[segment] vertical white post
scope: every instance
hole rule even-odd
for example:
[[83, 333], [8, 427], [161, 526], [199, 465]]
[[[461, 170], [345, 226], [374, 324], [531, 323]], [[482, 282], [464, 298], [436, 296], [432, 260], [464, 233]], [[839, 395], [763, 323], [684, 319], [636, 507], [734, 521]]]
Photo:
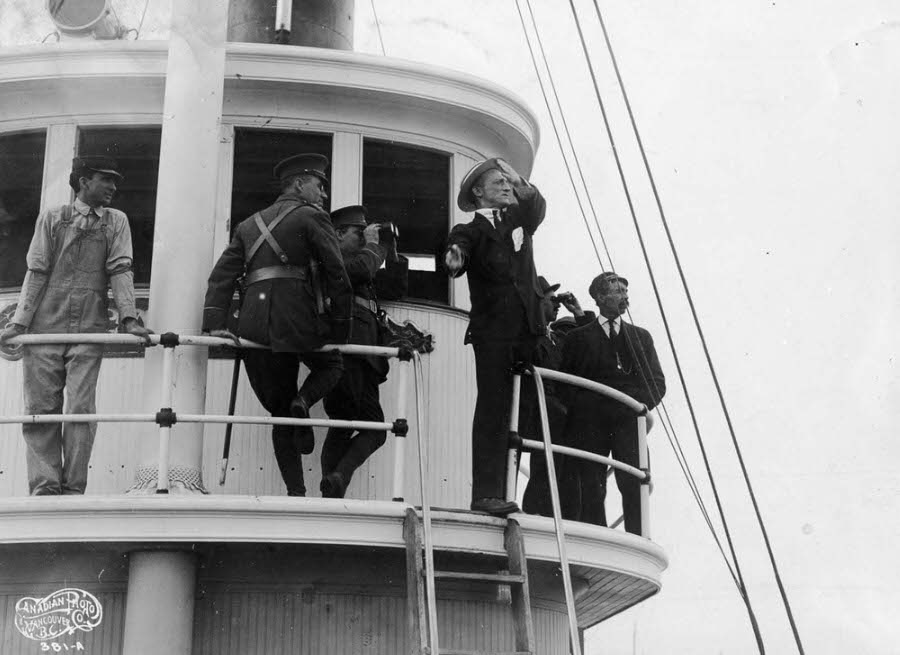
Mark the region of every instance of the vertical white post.
[[186, 551], [140, 551], [130, 553], [124, 634], [122, 650], [123, 655], [146, 655], [152, 653], [165, 653], [169, 655], [191, 655], [193, 644], [194, 602], [196, 592], [197, 554]]
[[73, 122], [48, 126], [47, 131], [41, 201], [41, 211], [47, 208], [70, 202], [73, 196], [73, 191], [68, 183], [73, 158], [76, 150], [77, 136], [77, 129]]
[[[506, 501], [515, 501], [518, 472], [517, 461], [517, 447], [510, 446], [508, 450], [507, 468]], [[519, 413], [521, 389], [521, 374], [514, 374], [513, 379], [509, 431], [510, 436], [518, 435], [519, 421]]]
[[292, 0], [277, 0], [276, 5], [276, 22], [275, 29], [276, 31], [283, 30], [288, 32], [291, 30], [292, 16]]
[[[157, 486], [157, 493], [168, 493], [169, 467], [169, 451], [171, 427], [161, 425], [159, 429], [159, 444]], [[172, 403], [174, 383], [173, 375], [174, 369], [174, 347], [165, 347], [163, 354], [163, 363], [161, 379], [160, 404], [162, 408], [172, 408]]]
[[[647, 471], [649, 464], [649, 460], [647, 446], [647, 419], [645, 415], [637, 417], [638, 445], [639, 468]], [[641, 535], [645, 538], [650, 539], [649, 498], [649, 484], [642, 482], [640, 490], [641, 530]]]
[[[394, 434], [393, 438], [394, 450], [394, 469], [392, 499], [398, 501], [404, 501], [405, 473], [405, 454], [407, 437]], [[407, 398], [409, 383], [409, 368], [411, 364], [409, 361], [399, 360], [398, 373], [398, 394], [395, 419], [406, 419], [408, 424]], [[423, 437], [417, 430], [417, 438], [421, 444]]]
[[[213, 254], [216, 220], [219, 137], [223, 97], [228, 0], [173, 0], [162, 126], [148, 325], [159, 333], [199, 334], [207, 279]], [[203, 424], [179, 425], [170, 446], [170, 491], [204, 492], [201, 475], [203, 434]], [[182, 412], [202, 414], [205, 410], [207, 350], [199, 347], [180, 348], [175, 357], [175, 388], [173, 402]], [[157, 488], [158, 450], [151, 440], [147, 440], [133, 489], [151, 493]], [[148, 353], [145, 363], [144, 389], [156, 391], [160, 372], [159, 353]], [[160, 405], [154, 394], [148, 392], [148, 403], [157, 411]]]

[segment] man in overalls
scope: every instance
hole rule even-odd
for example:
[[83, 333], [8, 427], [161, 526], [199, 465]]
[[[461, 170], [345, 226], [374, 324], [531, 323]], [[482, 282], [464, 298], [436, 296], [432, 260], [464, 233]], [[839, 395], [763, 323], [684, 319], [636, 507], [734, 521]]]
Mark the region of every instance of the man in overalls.
[[[344, 370], [339, 352], [311, 352], [327, 343], [346, 344], [350, 335], [353, 294], [329, 215], [322, 207], [327, 197], [326, 157], [315, 154], [302, 154], [287, 158], [275, 165], [274, 174], [281, 182], [282, 193], [273, 204], [240, 223], [210, 275], [204, 307], [203, 330], [215, 336], [237, 339], [227, 328], [228, 311], [236, 285], [242, 280], [244, 290], [236, 336], [268, 346], [271, 350], [245, 349], [242, 353], [249, 381], [263, 407], [275, 417], [309, 418], [309, 409], [336, 385]], [[274, 426], [272, 436], [275, 456], [289, 496], [306, 495], [301, 456], [313, 452], [315, 439], [311, 427]], [[297, 384], [301, 360], [311, 371], [298, 391]]]
[[[75, 202], [43, 211], [38, 218], [26, 259], [28, 268], [13, 321], [0, 335], [0, 343], [27, 331], [38, 334], [59, 333], [104, 333], [110, 329], [107, 289], [111, 287], [123, 330], [146, 338], [151, 332], [138, 323], [134, 299], [131, 234], [126, 214], [108, 206], [122, 177], [115, 160], [104, 157], [79, 157], [74, 159], [69, 184], [76, 193]], [[25, 347], [23, 357], [25, 414], [62, 414], [65, 388], [68, 414], [95, 414], [96, 387], [104, 346], [84, 344], [49, 344]], [[88, 467], [96, 430], [96, 423], [23, 424], [30, 495], [83, 494], [86, 486]]]

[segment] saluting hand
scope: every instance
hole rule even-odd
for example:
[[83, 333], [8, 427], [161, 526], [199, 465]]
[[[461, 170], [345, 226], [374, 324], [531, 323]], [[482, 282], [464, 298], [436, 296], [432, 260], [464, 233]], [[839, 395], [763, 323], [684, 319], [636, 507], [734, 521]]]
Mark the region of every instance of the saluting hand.
[[497, 163], [500, 169], [513, 186], [519, 186], [523, 184], [523, 180], [519, 174], [513, 169], [509, 163], [502, 159], [498, 158]]

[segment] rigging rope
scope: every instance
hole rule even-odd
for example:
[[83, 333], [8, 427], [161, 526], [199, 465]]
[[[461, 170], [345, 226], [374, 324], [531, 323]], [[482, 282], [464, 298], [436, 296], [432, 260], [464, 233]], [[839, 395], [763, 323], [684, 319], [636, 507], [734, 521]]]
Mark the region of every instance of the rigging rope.
[[[540, 72], [533, 48], [529, 38], [523, 14], [518, 0], [516, 0], [516, 5], [519, 15], [526, 43], [528, 47], [529, 51], [543, 98], [547, 109], [565, 167], [584, 223], [593, 247], [596, 256], [601, 265], [601, 270], [605, 270], [596, 241], [590, 227], [584, 207], [574, 179], [557, 125], [553, 113]], [[607, 247], [601, 230], [600, 237], [609, 258], [609, 251]], [[548, 77], [553, 81], [548, 68]], [[562, 115], [560, 104], [560, 114]], [[572, 147], [570, 138], [570, 148]], [[594, 216], [596, 223], [596, 213]], [[560, 103], [556, 97], [557, 103]], [[593, 212], [593, 204], [591, 208]], [[610, 258], [610, 266], [612, 262]]]
[[[714, 528], [691, 471], [664, 403], [661, 403], [665, 416], [660, 422], [695, 500], [739, 592], [743, 594], [739, 580], [725, 553], [720, 540]], [[569, 145], [596, 225], [611, 267], [614, 271], [614, 266], [611, 254], [605, 240], [578, 157], [559, 98], [531, 5], [530, 0], [526, 0], [534, 32], [538, 42], [540, 52]], [[602, 270], [605, 270], [585, 213], [556, 123], [536, 59], [519, 1], [516, 4], [525, 38], [542, 94], [570, 181], [597, 258]], [[643, 370], [641, 372], [645, 385], [649, 390], [649, 383]]]
[[652, 171], [649, 163], [611, 43], [597, 0], [593, 0], [594, 5], [619, 86], [621, 90], [629, 118], [651, 187], [660, 216], [689, 305], [696, 329], [700, 338], [705, 356], [716, 390], [754, 510], [766, 547], [773, 571], [799, 653], [803, 655], [804, 651], [797, 626], [781, 578], [768, 535], [744, 461], [720, 383], [712, 360], [692, 297], [665, 214]]
[[382, 34], [381, 28], [376, 9], [375, 4], [375, 0], [370, 0], [371, 5], [381, 49], [382, 55], [386, 55]]
[[760, 653], [764, 655], [765, 650], [758, 624], [751, 604], [747, 587], [744, 581], [724, 512], [700, 432], [696, 416], [673, 340], [661, 297], [640, 227], [608, 118], [579, 18], [573, 0], [568, 0], [574, 18], [580, 41], [589, 70], [593, 85], [626, 199], [660, 312], [675, 362], [681, 384], [687, 403], [718, 509], [741, 588], [743, 598]]

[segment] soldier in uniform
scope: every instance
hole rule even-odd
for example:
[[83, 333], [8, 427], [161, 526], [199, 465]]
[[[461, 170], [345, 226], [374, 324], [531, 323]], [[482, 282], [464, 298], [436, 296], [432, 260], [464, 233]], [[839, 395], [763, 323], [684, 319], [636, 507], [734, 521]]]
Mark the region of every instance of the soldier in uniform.
[[[367, 225], [367, 212], [365, 206], [357, 205], [338, 209], [331, 214], [346, 269], [353, 287], [354, 299], [352, 328], [353, 342], [364, 345], [379, 345], [378, 299], [395, 300], [405, 295], [408, 284], [408, 259], [396, 253], [396, 240], [380, 238], [380, 224]], [[344, 373], [339, 383], [325, 398], [325, 409], [331, 419], [385, 421], [379, 398], [379, 385], [386, 380], [389, 366], [387, 358], [349, 356], [344, 358]], [[321, 454], [322, 481], [320, 489], [324, 497], [343, 497], [354, 471], [385, 442], [386, 434], [383, 430], [356, 430], [331, 427], [328, 432]]]
[[[243, 355], [250, 384], [264, 408], [274, 416], [308, 418], [310, 408], [335, 386], [342, 374], [342, 358], [338, 352], [310, 353], [326, 343], [345, 344], [350, 336], [352, 292], [328, 213], [324, 210], [327, 158], [314, 154], [302, 154], [287, 158], [276, 165], [273, 173], [281, 182], [282, 193], [274, 203], [241, 223], [209, 276], [202, 329], [212, 335], [235, 339], [235, 335], [227, 329], [227, 314], [236, 285], [240, 279], [244, 290], [237, 327], [237, 336], [268, 346], [270, 350], [246, 349]], [[315, 449], [312, 427], [273, 426], [273, 448], [289, 496], [305, 496], [301, 456]], [[311, 371], [298, 391], [298, 373], [301, 360]]]
[[[108, 291], [111, 287], [123, 330], [145, 338], [151, 333], [138, 322], [134, 299], [131, 231], [125, 214], [108, 206], [122, 177], [116, 162], [106, 157], [88, 156], [75, 158], [68, 183], [77, 194], [74, 202], [44, 210], [38, 218], [26, 259], [28, 267], [15, 315], [0, 335], [0, 343], [25, 332], [39, 333], [104, 333], [109, 329]], [[23, 375], [26, 414], [62, 414], [64, 389], [68, 414], [96, 414], [96, 387], [104, 346], [95, 344], [44, 344], [24, 348]], [[30, 495], [84, 494], [96, 423], [23, 424]]]

